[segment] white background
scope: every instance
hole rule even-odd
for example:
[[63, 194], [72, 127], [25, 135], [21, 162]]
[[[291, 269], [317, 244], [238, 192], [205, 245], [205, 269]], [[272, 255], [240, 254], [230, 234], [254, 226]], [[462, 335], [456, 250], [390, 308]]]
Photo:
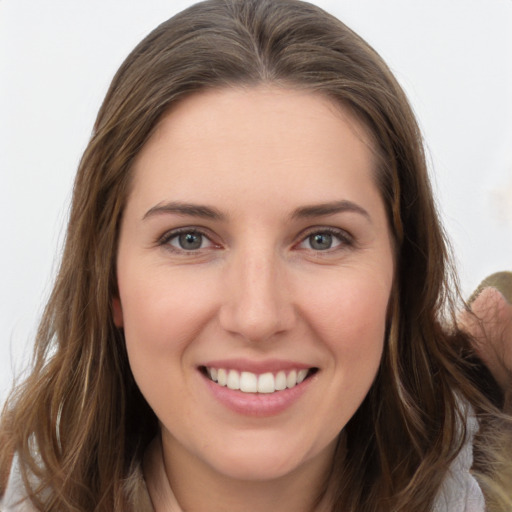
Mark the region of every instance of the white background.
[[[27, 360], [37, 323], [56, 271], [65, 227], [73, 176], [88, 139], [97, 110], [115, 71], [135, 44], [158, 24], [193, 2], [153, 0], [0, 0], [0, 404], [5, 397], [13, 377]], [[343, 20], [380, 52], [408, 93], [424, 132], [439, 206], [454, 248], [465, 294], [469, 293], [487, 273], [512, 267], [512, 0], [319, 0], [315, 2]]]

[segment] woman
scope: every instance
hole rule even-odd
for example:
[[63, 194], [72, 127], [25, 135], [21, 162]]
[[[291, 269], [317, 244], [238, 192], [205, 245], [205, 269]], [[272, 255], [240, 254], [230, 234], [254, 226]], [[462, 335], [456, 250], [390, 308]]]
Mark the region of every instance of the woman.
[[[98, 116], [93, 137], [79, 166], [62, 266], [38, 334], [35, 368], [3, 413], [0, 467], [19, 467], [24, 491], [37, 510], [235, 510], [463, 510], [468, 506], [502, 509], [510, 505], [506, 471], [510, 463], [497, 455], [510, 441], [510, 419], [499, 412], [504, 397], [473, 355], [464, 333], [444, 327], [443, 310], [452, 311], [445, 243], [434, 206], [417, 125], [402, 90], [377, 54], [344, 25], [314, 6], [294, 1], [212, 1], [193, 6], [160, 26], [136, 47], [117, 73]], [[477, 482], [471, 475], [473, 436]]]

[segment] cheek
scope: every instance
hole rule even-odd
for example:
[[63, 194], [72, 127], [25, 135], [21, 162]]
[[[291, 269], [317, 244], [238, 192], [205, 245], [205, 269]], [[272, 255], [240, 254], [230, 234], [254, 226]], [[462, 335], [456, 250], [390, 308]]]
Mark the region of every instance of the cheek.
[[342, 279], [330, 279], [330, 285], [328, 289], [310, 288], [303, 314], [313, 332], [316, 342], [327, 350], [324, 370], [328, 380], [328, 385], [324, 391], [326, 400], [320, 400], [315, 406], [318, 418], [322, 418], [322, 422], [317, 429], [326, 432], [326, 438], [334, 437], [341, 431], [360, 406], [371, 387], [377, 373], [382, 355], [386, 329], [387, 307], [390, 285], [386, 281], [381, 284], [358, 273], [348, 276], [347, 272]]
[[377, 350], [381, 349], [386, 327], [387, 310], [391, 284], [390, 281], [380, 282], [367, 277], [363, 279], [361, 275], [345, 276], [343, 280], [339, 279], [330, 279], [330, 285], [323, 290], [311, 287], [306, 300], [309, 323], [313, 326], [321, 338], [335, 351], [343, 350], [354, 351], [356, 355], [365, 356], [363, 348], [370, 349], [374, 346]]
[[159, 418], [170, 424], [177, 418], [182, 417], [193, 404], [193, 400], [183, 401], [179, 398], [185, 394], [191, 373], [186, 371], [191, 365], [191, 351], [198, 333], [212, 316], [212, 301], [205, 291], [209, 288], [197, 286], [193, 279], [183, 278], [177, 273], [172, 273], [165, 269], [152, 275], [148, 273], [130, 273], [128, 268], [119, 274], [119, 288], [122, 307], [125, 339], [130, 366], [135, 379], [144, 396]]
[[212, 313], [212, 302], [210, 296], [215, 292], [215, 287], [201, 285], [197, 285], [199, 279], [190, 279], [177, 273], [171, 273], [165, 268], [149, 277], [144, 275], [138, 277], [133, 274], [123, 281], [119, 280], [126, 286], [120, 286], [120, 292], [123, 311], [125, 334], [127, 345], [143, 344], [142, 349], [157, 352], [166, 352], [174, 350], [180, 350]]

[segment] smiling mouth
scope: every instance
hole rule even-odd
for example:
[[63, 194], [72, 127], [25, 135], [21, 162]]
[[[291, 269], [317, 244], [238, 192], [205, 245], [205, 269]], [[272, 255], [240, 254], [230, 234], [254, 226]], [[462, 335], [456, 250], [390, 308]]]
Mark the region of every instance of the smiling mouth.
[[244, 393], [264, 393], [268, 394], [277, 392], [296, 387], [317, 372], [318, 368], [301, 369], [286, 371], [279, 371], [275, 373], [269, 372], [258, 374], [246, 371], [239, 371], [232, 369], [216, 368], [203, 366], [199, 369], [207, 378], [221, 386], [240, 391]]

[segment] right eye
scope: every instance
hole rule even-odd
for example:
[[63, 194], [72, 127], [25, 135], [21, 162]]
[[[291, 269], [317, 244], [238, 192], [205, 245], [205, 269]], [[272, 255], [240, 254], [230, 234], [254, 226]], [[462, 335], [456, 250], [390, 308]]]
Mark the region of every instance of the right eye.
[[194, 229], [187, 229], [178, 231], [171, 232], [165, 235], [161, 241], [161, 245], [171, 246], [170, 247], [173, 251], [178, 251], [192, 252], [210, 248], [214, 246], [213, 242], [203, 233]]

